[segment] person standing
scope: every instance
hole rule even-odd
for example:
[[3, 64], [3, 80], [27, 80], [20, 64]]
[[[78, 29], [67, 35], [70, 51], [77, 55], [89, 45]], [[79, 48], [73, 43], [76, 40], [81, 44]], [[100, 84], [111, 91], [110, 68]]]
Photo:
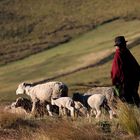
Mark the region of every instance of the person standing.
[[130, 104], [136, 104], [138, 108], [139, 106], [140, 108], [140, 98], [138, 94], [138, 90], [140, 78], [140, 67], [138, 63], [127, 47], [126, 41], [124, 36], [117, 36], [115, 39], [115, 44], [116, 50], [112, 64], [111, 75], [112, 83], [119, 91], [119, 98], [124, 101]]

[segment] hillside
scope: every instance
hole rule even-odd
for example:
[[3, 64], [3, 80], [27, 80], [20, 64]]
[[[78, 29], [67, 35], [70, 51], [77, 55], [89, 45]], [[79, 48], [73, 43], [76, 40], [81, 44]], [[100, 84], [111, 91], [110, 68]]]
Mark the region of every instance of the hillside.
[[16, 96], [15, 91], [19, 83], [24, 81], [31, 82], [46, 81], [50, 79], [62, 81], [68, 85], [70, 90], [69, 95], [76, 91], [82, 92], [95, 85], [111, 85], [110, 79], [110, 75], [111, 63], [113, 55], [114, 49], [113, 45], [115, 36], [120, 35], [121, 30], [121, 34], [125, 35], [132, 52], [140, 64], [140, 61], [140, 31], [140, 27], [139, 29], [140, 21], [138, 20], [129, 21], [121, 20], [117, 20], [110, 23], [102, 25], [95, 29], [78, 37], [67, 43], [57, 47], [29, 57], [23, 60], [20, 60], [4, 66], [0, 66], [0, 101], [8, 101], [15, 100]]
[[73, 0], [75, 1], [69, 0], [42, 0], [38, 1], [30, 0], [0, 0], [0, 42], [1, 40], [0, 47], [0, 65], [7, 64], [7, 63], [21, 59], [31, 55], [59, 45], [60, 44], [67, 42], [72, 39], [79, 35], [88, 31], [96, 28], [100, 25], [119, 19], [124, 19], [127, 21], [136, 19], [140, 19], [140, 4], [139, 0], [131, 1], [133, 0], [119, 0], [115, 1], [109, 0], [104, 1], [102, 0]]

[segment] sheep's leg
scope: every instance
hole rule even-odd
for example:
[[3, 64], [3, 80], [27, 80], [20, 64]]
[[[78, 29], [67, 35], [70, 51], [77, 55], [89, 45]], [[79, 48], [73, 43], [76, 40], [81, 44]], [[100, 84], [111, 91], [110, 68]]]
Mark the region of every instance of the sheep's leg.
[[111, 104], [105, 104], [105, 109], [109, 112], [110, 118], [111, 120], [113, 118], [114, 112], [112, 108], [113, 107], [109, 105]]
[[73, 105], [73, 101], [71, 99], [68, 103], [67, 101], [66, 107], [69, 111], [70, 109], [70, 114], [73, 118], [74, 117], [75, 111], [74, 107], [71, 105]]
[[99, 118], [101, 114], [101, 110], [99, 110], [98, 109], [97, 114], [95, 118]]
[[62, 116], [67, 116], [67, 112], [65, 107], [61, 107], [61, 112]]
[[110, 119], [114, 118], [113, 117], [113, 111], [111, 110], [109, 110]]
[[92, 115], [94, 112], [94, 115], [97, 115], [97, 111], [95, 110], [93, 110]]
[[66, 116], [67, 116], [67, 113], [66, 108], [63, 108], [63, 115]]
[[62, 115], [63, 117], [63, 109], [60, 105], [59, 110], [59, 116], [61, 116]]
[[114, 108], [112, 102], [108, 101], [107, 104], [109, 106], [110, 110], [112, 110], [113, 115], [116, 115], [115, 109]]
[[74, 117], [74, 107], [69, 107], [70, 112], [72, 117]]
[[46, 107], [49, 114], [49, 116], [53, 116], [51, 110], [50, 104], [47, 104]]
[[32, 107], [31, 114], [34, 114], [35, 113], [35, 109], [37, 100], [34, 100], [33, 103]]
[[99, 118], [101, 114], [101, 110], [99, 106], [98, 106], [95, 108], [97, 113], [95, 118]]

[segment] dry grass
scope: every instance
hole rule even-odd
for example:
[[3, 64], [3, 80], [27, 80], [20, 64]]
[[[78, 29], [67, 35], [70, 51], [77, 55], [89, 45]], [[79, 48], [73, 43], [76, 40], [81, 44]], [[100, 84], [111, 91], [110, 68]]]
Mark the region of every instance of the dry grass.
[[139, 118], [140, 112], [138, 109], [127, 104], [122, 102], [122, 101], [119, 100], [117, 106], [118, 110], [117, 108], [117, 111], [119, 122], [122, 126], [130, 135], [134, 135], [136, 136], [140, 134], [140, 122]]
[[[80, 121], [80, 126], [78, 122], [79, 121], [74, 121], [70, 119], [52, 118], [46, 118], [42, 120], [27, 119], [19, 118], [18, 116], [11, 114], [4, 114], [0, 116], [0, 136], [6, 139], [6, 138], [10, 138], [19, 139], [19, 138], [25, 140], [33, 139], [36, 140], [40, 139], [41, 140], [48, 140], [46, 139], [55, 140], [61, 140], [65, 139], [70, 140], [84, 140], [88, 139], [97, 140], [105, 139], [105, 136], [99, 132], [99, 129], [96, 129], [96, 126], [87, 122], [85, 123], [81, 123]], [[14, 133], [15, 133], [16, 130], [16, 134], [15, 137], [11, 134]], [[8, 133], [3, 133], [6, 131]]]
[[32, 118], [28, 119], [22, 118], [16, 115], [11, 114], [7, 114], [3, 112], [0, 116], [0, 137], [4, 139], [4, 140], [11, 139], [15, 139], [28, 140], [32, 139], [37, 140], [87, 140], [106, 140], [108, 139], [113, 140], [117, 139], [119, 140], [138, 139], [140, 135], [139, 130], [139, 126], [140, 122], [139, 118], [136, 118], [136, 116], [139, 116], [140, 112], [137, 108], [131, 107], [130, 108], [125, 104], [119, 101], [118, 108], [118, 118], [114, 118], [113, 120], [109, 120], [109, 116], [105, 112], [105, 114], [101, 116], [100, 120], [95, 120], [94, 116], [90, 120], [88, 119], [83, 117], [81, 118], [77, 118], [74, 120], [70, 118], [66, 118], [50, 117], [45, 117], [42, 119], [34, 119]]
[[1, 109], [0, 112], [1, 112], [0, 117], [0, 128], [8, 128], [12, 126], [17, 120], [21, 118], [21, 116], [6, 112]]
[[84, 122], [82, 125], [78, 125], [78, 123], [77, 121], [65, 120], [57, 120], [54, 124], [54, 119], [53, 122], [47, 122], [46, 126], [44, 126], [35, 134], [33, 134], [33, 136], [35, 140], [39, 139], [43, 139], [60, 140], [64, 140], [62, 139], [71, 140], [98, 140], [105, 139], [105, 136], [99, 132], [98, 128], [94, 125], [89, 123], [84, 124]]

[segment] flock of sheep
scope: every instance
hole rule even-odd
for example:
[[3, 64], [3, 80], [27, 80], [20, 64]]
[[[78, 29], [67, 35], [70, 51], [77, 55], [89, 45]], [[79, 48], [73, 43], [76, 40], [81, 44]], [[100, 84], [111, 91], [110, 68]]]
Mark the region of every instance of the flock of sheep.
[[29, 99], [21, 97], [18, 97], [15, 102], [5, 108], [5, 110], [10, 112], [13, 113], [22, 114], [26, 116], [34, 115], [37, 113], [36, 112], [41, 115], [39, 116], [44, 116], [44, 114], [49, 114], [47, 115], [52, 116], [57, 113], [61, 116], [68, 115], [72, 117], [74, 117], [77, 115], [89, 117], [93, 115], [93, 113], [95, 114], [95, 118], [99, 118], [101, 115], [101, 107], [105, 108], [108, 112], [111, 120], [112, 118], [115, 113], [113, 105], [114, 93], [114, 89], [111, 87], [96, 87], [89, 90], [84, 94], [74, 93], [72, 97], [68, 97], [68, 89], [67, 85], [61, 82], [55, 81], [51, 81], [53, 82], [47, 82], [43, 84], [34, 85], [27, 83], [20, 83], [16, 91], [17, 96], [18, 95], [24, 94], [28, 95], [31, 98]]

